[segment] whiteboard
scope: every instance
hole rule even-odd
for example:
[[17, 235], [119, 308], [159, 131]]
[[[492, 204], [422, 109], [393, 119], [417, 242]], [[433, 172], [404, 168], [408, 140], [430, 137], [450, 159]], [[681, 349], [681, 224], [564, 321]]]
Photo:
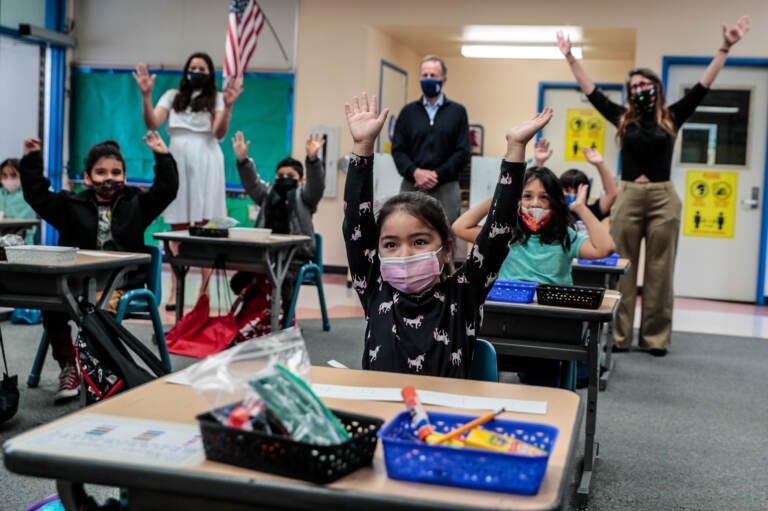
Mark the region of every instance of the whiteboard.
[[381, 71], [379, 89], [379, 111], [389, 107], [390, 111], [387, 121], [386, 129], [382, 130], [381, 136], [377, 140], [377, 150], [386, 153], [391, 153], [392, 137], [394, 133], [394, 128], [400, 111], [407, 102], [407, 78], [408, 76], [406, 71], [388, 62], [381, 60]]
[[471, 207], [493, 195], [499, 177], [502, 158], [498, 157], [471, 156], [470, 202]]
[[373, 174], [374, 178], [374, 210], [378, 210], [381, 205], [390, 197], [399, 194], [402, 178], [396, 168], [392, 155], [388, 153], [375, 153], [374, 158]]
[[30, 136], [40, 137], [39, 122], [40, 72], [40, 47], [9, 38], [0, 36], [0, 67], [3, 71], [3, 78], [0, 82], [0, 110], [3, 120], [0, 124], [0, 161], [10, 157], [21, 158], [24, 138]]

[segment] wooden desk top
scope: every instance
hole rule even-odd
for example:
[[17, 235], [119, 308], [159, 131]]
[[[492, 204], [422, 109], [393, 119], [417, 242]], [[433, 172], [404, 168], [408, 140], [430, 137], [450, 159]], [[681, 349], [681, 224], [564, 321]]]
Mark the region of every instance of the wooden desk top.
[[107, 269], [129, 265], [140, 265], [149, 264], [151, 258], [149, 254], [143, 253], [119, 252], [91, 250], [78, 250], [74, 262], [58, 264], [12, 263], [5, 261], [0, 261], [0, 273], [36, 273], [55, 274], [76, 272], [80, 273], [94, 270]]
[[[573, 465], [572, 455], [582, 418], [581, 398], [578, 394], [560, 389], [356, 370], [313, 367], [312, 378], [317, 383], [373, 387], [398, 387], [412, 383], [418, 389], [490, 397], [544, 401], [548, 404], [546, 415], [504, 413], [505, 419], [548, 424], [558, 427], [559, 433], [540, 492], [532, 497], [390, 480], [386, 475], [382, 446], [379, 442], [372, 467], [366, 467], [325, 487], [206, 460], [197, 466], [178, 468], [163, 470], [162, 465], [142, 466], [121, 465], [98, 459], [82, 459], [36, 451], [32, 448], [34, 437], [43, 433], [49, 428], [63, 428], [68, 419], [81, 414], [92, 413], [194, 424], [196, 415], [210, 408], [189, 386], [171, 384], [158, 380], [18, 436], [6, 443], [3, 448], [7, 465], [12, 469], [25, 457], [22, 473], [51, 478], [63, 478], [75, 474], [84, 482], [121, 486], [131, 486], [125, 478], [138, 479], [145, 489], [161, 491], [168, 489], [168, 484], [177, 484], [186, 491], [205, 495], [212, 488], [230, 484], [229, 492], [247, 492], [258, 503], [263, 497], [294, 496], [296, 503], [327, 510], [327, 504], [341, 501], [372, 509], [406, 507], [426, 509], [515, 509], [526, 510], [559, 508], [563, 493], [568, 491]], [[323, 399], [332, 408], [389, 419], [405, 409], [402, 403]], [[469, 415], [479, 415], [488, 411], [461, 410], [426, 405], [426, 409]]]
[[303, 235], [281, 235], [273, 234], [268, 236], [264, 236], [257, 233], [256, 229], [248, 228], [234, 228], [229, 230], [229, 236], [225, 238], [220, 238], [201, 236], [194, 236], [190, 234], [188, 230], [161, 232], [152, 234], [155, 239], [208, 245], [213, 246], [244, 246], [266, 248], [278, 248], [295, 245], [310, 241], [310, 237]]
[[9, 229], [25, 227], [31, 227], [36, 226], [40, 224], [40, 219], [23, 219], [3, 218], [0, 222], [0, 232], [3, 232], [4, 229]]

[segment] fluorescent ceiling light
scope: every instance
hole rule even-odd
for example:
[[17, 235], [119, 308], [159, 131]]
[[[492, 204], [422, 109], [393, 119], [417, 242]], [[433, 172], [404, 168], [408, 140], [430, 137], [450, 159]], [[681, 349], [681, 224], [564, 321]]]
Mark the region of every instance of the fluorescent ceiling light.
[[[461, 52], [463, 57], [470, 58], [495, 58], [518, 59], [563, 59], [564, 57], [558, 47], [553, 44], [545, 46], [541, 45], [489, 45], [467, 44], [462, 46]], [[581, 47], [574, 46], [571, 50], [574, 57], [578, 59], [582, 58], [582, 54]]]
[[469, 25], [464, 27], [462, 41], [466, 43], [525, 43], [529, 44], [544, 43], [555, 44], [557, 32], [563, 32], [574, 43], [582, 43], [582, 27], [562, 26], [518, 26], [510, 25], [506, 26], [490, 25]]

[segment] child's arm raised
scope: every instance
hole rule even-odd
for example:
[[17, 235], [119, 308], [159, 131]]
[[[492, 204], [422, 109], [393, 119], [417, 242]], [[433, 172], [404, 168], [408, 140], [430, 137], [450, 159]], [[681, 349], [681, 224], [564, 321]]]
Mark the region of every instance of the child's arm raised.
[[461, 215], [456, 220], [452, 225], [452, 230], [457, 237], [468, 242], [474, 243], [482, 228], [479, 224], [488, 214], [493, 197], [489, 197], [471, 208]]
[[474, 246], [465, 263], [457, 272], [456, 278], [462, 279], [470, 285], [470, 293], [475, 304], [480, 305], [485, 299], [497, 276], [498, 271], [507, 255], [517, 215], [516, 211], [521, 197], [525, 167], [525, 148], [530, 139], [552, 118], [552, 108], [545, 108], [542, 112], [509, 130], [506, 135], [507, 151], [501, 165], [501, 171], [487, 219], [476, 240]]
[[301, 188], [301, 197], [304, 203], [314, 212], [319, 202], [322, 198], [325, 188], [325, 166], [323, 161], [320, 157], [320, 151], [325, 143], [324, 139], [321, 135], [316, 133], [309, 136], [306, 142], [306, 157], [305, 161], [306, 181]]
[[259, 207], [267, 196], [268, 186], [260, 177], [253, 161], [249, 158], [248, 153], [250, 142], [244, 138], [242, 131], [237, 131], [232, 139], [232, 145], [237, 159], [236, 163], [240, 181], [245, 191]]
[[581, 184], [578, 189], [576, 198], [570, 208], [586, 226], [589, 236], [582, 244], [579, 250], [579, 257], [585, 259], [598, 259], [606, 257], [614, 252], [615, 246], [612, 238], [608, 230], [595, 216], [589, 209], [586, 204], [587, 185]]
[[345, 104], [346, 118], [353, 141], [353, 154], [351, 155], [344, 192], [344, 218], [342, 229], [346, 247], [349, 267], [352, 277], [353, 286], [361, 297], [375, 284], [369, 281], [373, 278], [372, 268], [378, 267], [376, 227], [373, 209], [373, 151], [375, 141], [384, 124], [389, 110], [385, 109], [378, 115], [376, 109], [377, 99], [374, 95], [369, 103], [367, 94], [363, 93], [362, 98], [354, 97], [351, 104]]
[[618, 195], [618, 188], [615, 181], [608, 168], [601, 153], [596, 149], [585, 147], [583, 151], [587, 160], [599, 171], [604, 192], [599, 201], [600, 210], [604, 216], [608, 214]]
[[155, 131], [148, 131], [143, 139], [145, 143], [153, 152], [155, 160], [154, 171], [155, 175], [152, 186], [145, 192], [140, 195], [139, 202], [141, 206], [142, 224], [145, 228], [153, 222], [176, 197], [179, 185], [178, 170], [174, 159], [161, 136]]
[[68, 220], [67, 203], [60, 193], [50, 191], [50, 181], [43, 175], [43, 162], [41, 148], [41, 140], [35, 137], [26, 137], [24, 141], [24, 155], [20, 163], [20, 177], [24, 199], [41, 218], [59, 230]]

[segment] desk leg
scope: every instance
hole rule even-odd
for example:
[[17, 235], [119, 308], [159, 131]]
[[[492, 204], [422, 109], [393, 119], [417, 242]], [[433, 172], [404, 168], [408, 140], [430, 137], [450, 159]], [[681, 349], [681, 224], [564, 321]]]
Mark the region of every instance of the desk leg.
[[[605, 328], [605, 336], [604, 353], [605, 351], [604, 366], [605, 369], [600, 378], [599, 390], [604, 391], [607, 387], [608, 381], [610, 378], [614, 369], [615, 361], [612, 356], [613, 340], [613, 318], [611, 321], [607, 323], [607, 328]], [[607, 289], [615, 290], [618, 289], [618, 276], [612, 274], [607, 276], [607, 280], [606, 285]]]
[[[275, 261], [272, 261], [271, 251], [267, 250], [265, 256], [268, 270], [272, 284], [271, 305], [271, 329], [273, 333], [280, 329], [279, 317], [280, 311], [280, 301], [282, 285], [283, 281], [295, 252], [298, 246], [294, 246], [282, 248], [275, 251]], [[296, 285], [300, 285], [297, 281]]]
[[57, 480], [56, 485], [57, 493], [63, 506], [66, 511], [75, 511], [83, 509], [87, 509], [89, 498], [85, 491], [82, 483], [76, 483], [69, 481], [61, 480]]
[[576, 499], [577, 505], [586, 505], [589, 496], [591, 477], [594, 468], [595, 460], [599, 447], [595, 440], [599, 371], [599, 352], [601, 344], [600, 339], [601, 323], [597, 321], [590, 321], [589, 326], [588, 365], [589, 373], [588, 384], [584, 458], [582, 476], [577, 490]]
[[185, 290], [185, 282], [186, 276], [189, 270], [189, 266], [183, 266], [171, 264], [171, 269], [175, 276], [177, 281], [176, 290], [176, 308], [175, 312], [176, 320], [177, 324], [183, 315]]

